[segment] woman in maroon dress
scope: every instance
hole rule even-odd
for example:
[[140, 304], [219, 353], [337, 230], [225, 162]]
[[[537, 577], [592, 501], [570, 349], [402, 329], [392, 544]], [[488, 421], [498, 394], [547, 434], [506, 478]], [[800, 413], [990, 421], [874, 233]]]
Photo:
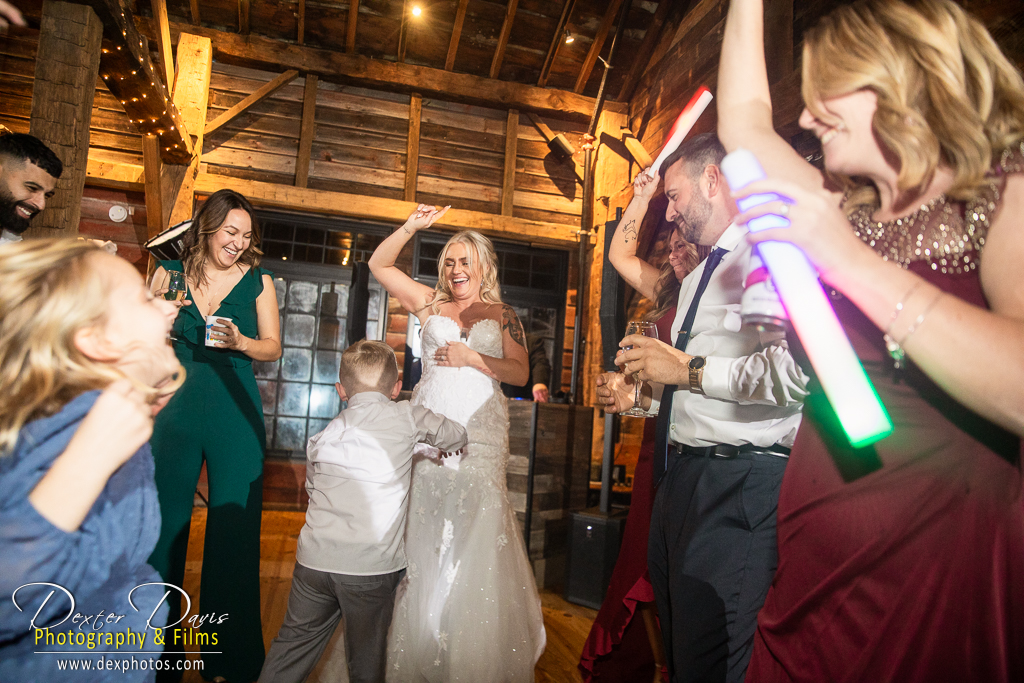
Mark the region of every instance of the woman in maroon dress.
[[762, 0], [732, 0], [727, 21], [718, 84], [719, 134], [727, 149], [748, 148], [760, 158], [770, 178], [742, 192], [775, 192], [784, 197], [737, 218], [742, 222], [767, 212], [788, 216], [791, 227], [758, 234], [755, 241], [780, 240], [798, 244], [840, 296], [836, 310], [896, 427], [891, 437], [857, 451], [846, 443], [819, 388], [805, 404], [804, 419], [783, 482], [778, 511], [779, 566], [760, 620], [747, 681], [974, 681], [990, 683], [1024, 680], [1024, 511], [1019, 437], [1024, 431], [1024, 246], [1024, 82], [981, 25], [950, 0], [863, 0], [838, 8], [804, 36], [802, 125], [820, 138], [829, 182], [774, 133], [763, 53]]
[[[616, 683], [650, 683], [660, 672], [663, 662], [661, 635], [656, 622], [653, 591], [647, 573], [647, 548], [654, 493], [652, 478], [655, 420], [649, 419], [645, 421], [642, 443], [634, 472], [631, 502], [620, 550], [607, 593], [584, 646], [579, 664], [585, 683], [604, 681]], [[634, 182], [634, 196], [618, 225], [609, 250], [609, 261], [626, 282], [654, 304], [655, 310], [649, 318], [656, 320], [660, 339], [669, 339], [681, 282], [697, 263], [695, 247], [687, 243], [674, 228], [669, 237], [670, 252], [666, 262], [660, 270], [636, 256], [638, 235], [650, 202], [657, 190], [659, 182], [640, 172]]]

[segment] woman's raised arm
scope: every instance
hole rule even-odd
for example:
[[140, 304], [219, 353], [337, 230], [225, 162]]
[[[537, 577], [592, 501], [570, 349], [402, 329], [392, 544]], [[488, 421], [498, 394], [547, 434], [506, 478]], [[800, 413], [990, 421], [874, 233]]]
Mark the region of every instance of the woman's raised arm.
[[433, 289], [415, 281], [408, 275], [394, 265], [402, 249], [417, 231], [427, 228], [439, 219], [449, 210], [450, 206], [440, 209], [431, 205], [420, 204], [403, 225], [383, 241], [376, 249], [369, 259], [368, 264], [374, 276], [384, 287], [390, 295], [395, 297], [406, 311], [418, 316], [433, 294]]
[[718, 118], [717, 130], [720, 141], [729, 153], [741, 147], [750, 150], [757, 156], [768, 176], [786, 178], [808, 189], [821, 189], [825, 183], [820, 172], [805, 160], [774, 130], [771, 101], [764, 50], [764, 9], [762, 0], [731, 0], [726, 23], [719, 67], [716, 99]]
[[608, 253], [609, 262], [626, 282], [646, 298], [652, 301], [656, 298], [656, 291], [660, 270], [636, 256], [639, 231], [651, 200], [656, 193], [659, 183], [657, 178], [652, 178], [645, 169], [634, 180], [634, 195], [617, 226], [611, 241]]

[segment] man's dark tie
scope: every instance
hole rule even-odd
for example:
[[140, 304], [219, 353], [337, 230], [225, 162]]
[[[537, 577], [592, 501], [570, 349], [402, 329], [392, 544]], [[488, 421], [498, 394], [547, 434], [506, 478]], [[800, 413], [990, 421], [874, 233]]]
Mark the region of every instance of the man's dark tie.
[[[658, 485], [668, 468], [669, 457], [668, 450], [668, 434], [672, 410], [673, 396], [677, 389], [677, 385], [665, 385], [656, 424], [653, 470], [654, 487]], [[705, 267], [675, 343], [675, 348], [684, 351], [690, 338], [694, 321], [701, 298], [707, 287], [713, 272], [717, 267], [728, 250], [716, 247], [708, 256]]]

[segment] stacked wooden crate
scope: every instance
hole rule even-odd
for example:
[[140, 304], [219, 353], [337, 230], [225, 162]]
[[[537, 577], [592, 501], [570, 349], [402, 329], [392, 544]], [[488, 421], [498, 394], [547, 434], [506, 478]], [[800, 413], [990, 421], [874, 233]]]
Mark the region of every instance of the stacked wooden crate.
[[507, 471], [509, 498], [518, 520], [521, 532], [525, 533], [529, 490], [531, 443], [533, 447], [533, 480], [528, 551], [534, 568], [538, 586], [543, 588], [557, 586], [563, 582], [568, 540], [569, 512], [585, 508], [589, 481], [591, 433], [594, 409], [586, 407], [524, 401], [509, 401], [510, 426], [509, 433], [511, 455]]

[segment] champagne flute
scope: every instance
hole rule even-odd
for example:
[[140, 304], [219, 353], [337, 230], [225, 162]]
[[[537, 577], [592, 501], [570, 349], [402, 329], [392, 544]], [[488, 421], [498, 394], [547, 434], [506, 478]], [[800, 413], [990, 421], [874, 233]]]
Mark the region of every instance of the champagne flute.
[[[640, 380], [637, 373], [633, 373], [633, 377], [635, 386], [634, 405], [631, 409], [622, 413], [624, 415], [638, 417], [653, 417], [656, 413], [650, 413], [644, 410], [641, 405], [642, 388], [645, 383]], [[659, 338], [655, 323], [646, 321], [631, 321], [628, 325], [626, 334], [629, 335], [637, 334], [655, 339]], [[628, 350], [633, 347], [627, 344], [622, 350]]]

